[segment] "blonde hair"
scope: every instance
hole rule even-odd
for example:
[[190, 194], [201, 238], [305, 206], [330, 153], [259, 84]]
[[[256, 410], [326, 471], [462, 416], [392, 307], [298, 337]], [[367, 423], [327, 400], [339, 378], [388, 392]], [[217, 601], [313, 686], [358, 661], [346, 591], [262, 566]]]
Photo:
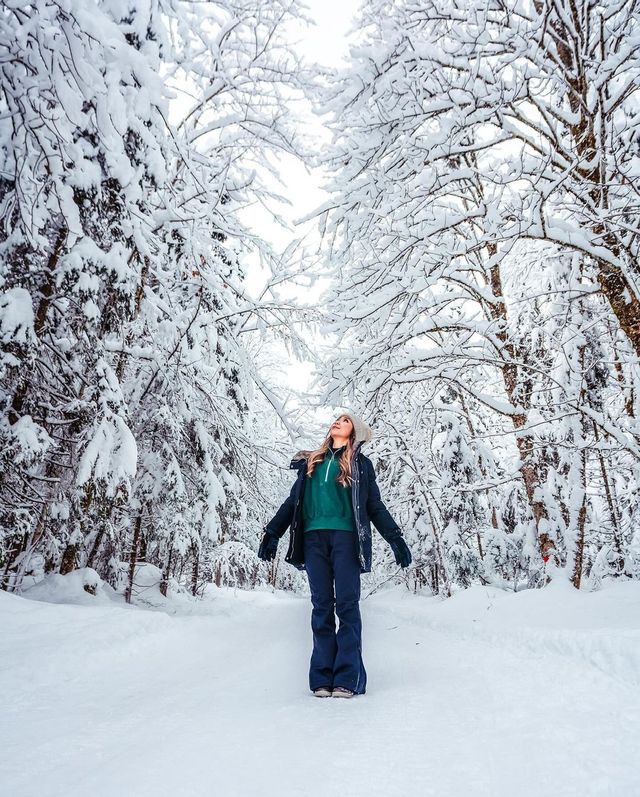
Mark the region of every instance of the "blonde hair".
[[[336, 481], [344, 487], [350, 486], [352, 482], [352, 457], [355, 438], [355, 428], [349, 438], [339, 461], [339, 474]], [[332, 440], [332, 436], [330, 431], [321, 445], [318, 449], [312, 451], [307, 454], [307, 475], [311, 476], [316, 466], [323, 461], [330, 447]]]

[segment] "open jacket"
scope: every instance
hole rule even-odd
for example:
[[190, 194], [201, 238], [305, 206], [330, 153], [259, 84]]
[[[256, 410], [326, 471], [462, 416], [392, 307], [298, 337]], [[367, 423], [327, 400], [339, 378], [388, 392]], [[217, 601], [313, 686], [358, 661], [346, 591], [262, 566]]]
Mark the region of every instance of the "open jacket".
[[[381, 498], [372, 463], [360, 450], [361, 444], [357, 444], [353, 455], [351, 497], [359, 544], [359, 555], [361, 572], [371, 571], [372, 555], [372, 545], [371, 522], [387, 542], [401, 537], [401, 531], [392, 518]], [[281, 538], [290, 527], [290, 541], [285, 560], [300, 570], [304, 569], [304, 531], [302, 523], [302, 504], [306, 480], [307, 462], [305, 455], [299, 454], [290, 462], [290, 468], [297, 470], [297, 477], [289, 495], [264, 530]]]

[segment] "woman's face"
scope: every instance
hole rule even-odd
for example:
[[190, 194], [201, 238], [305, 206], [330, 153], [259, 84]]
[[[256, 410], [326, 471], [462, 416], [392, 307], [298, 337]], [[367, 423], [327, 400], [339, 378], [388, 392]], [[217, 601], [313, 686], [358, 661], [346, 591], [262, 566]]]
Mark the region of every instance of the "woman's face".
[[353, 425], [350, 419], [346, 416], [340, 416], [332, 425], [330, 429], [330, 435], [345, 439], [350, 437], [353, 431]]

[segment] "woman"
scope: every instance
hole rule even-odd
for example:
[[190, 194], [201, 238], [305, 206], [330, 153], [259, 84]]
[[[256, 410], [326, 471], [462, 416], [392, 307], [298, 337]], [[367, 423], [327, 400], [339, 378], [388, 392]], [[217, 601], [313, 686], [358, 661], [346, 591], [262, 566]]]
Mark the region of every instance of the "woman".
[[[333, 423], [322, 445], [316, 450], [299, 452], [289, 466], [299, 472], [290, 494], [265, 528], [258, 556], [267, 562], [275, 557], [279, 539], [290, 526], [290, 543], [285, 559], [299, 569], [305, 569], [308, 575], [312, 604], [313, 650], [310, 663], [309, 682], [312, 692], [318, 697], [351, 697], [366, 691], [366, 674], [361, 655], [360, 573], [371, 571], [371, 521], [391, 547], [397, 563], [404, 568], [411, 563], [411, 555], [399, 529], [381, 499], [371, 461], [361, 453], [361, 446], [373, 437], [370, 428], [357, 416], [346, 412]], [[334, 607], [340, 623], [336, 633]]]

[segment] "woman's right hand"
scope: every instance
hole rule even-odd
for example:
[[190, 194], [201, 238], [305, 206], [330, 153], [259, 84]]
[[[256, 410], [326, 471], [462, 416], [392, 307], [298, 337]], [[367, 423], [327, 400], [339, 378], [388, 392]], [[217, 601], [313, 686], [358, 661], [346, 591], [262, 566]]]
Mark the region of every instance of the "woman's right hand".
[[258, 557], [264, 561], [270, 561], [274, 559], [276, 555], [279, 537], [266, 529], [258, 551]]

